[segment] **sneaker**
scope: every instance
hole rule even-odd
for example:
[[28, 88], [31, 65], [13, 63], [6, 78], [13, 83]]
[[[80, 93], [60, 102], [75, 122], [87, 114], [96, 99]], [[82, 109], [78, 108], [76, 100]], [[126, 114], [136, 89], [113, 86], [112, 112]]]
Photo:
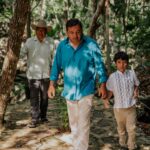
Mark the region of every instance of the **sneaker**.
[[64, 134], [57, 136], [58, 139], [70, 145], [74, 144], [73, 143], [72, 136], [71, 134]]
[[128, 150], [140, 150], [140, 146], [139, 145], [135, 145], [135, 147], [133, 148], [128, 148]]
[[30, 128], [36, 128], [37, 126], [37, 122], [33, 122], [33, 121], [29, 123], [28, 126]]
[[141, 149], [137, 147], [132, 149], [129, 148], [128, 150], [139, 150]]
[[128, 148], [123, 146], [122, 147], [121, 145], [119, 150], [128, 150]]

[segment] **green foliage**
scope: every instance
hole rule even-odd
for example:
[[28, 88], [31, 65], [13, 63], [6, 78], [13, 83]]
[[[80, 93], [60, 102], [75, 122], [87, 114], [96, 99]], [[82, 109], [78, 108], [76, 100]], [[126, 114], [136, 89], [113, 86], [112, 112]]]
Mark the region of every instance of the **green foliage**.
[[4, 12], [5, 2], [2, 0], [0, 0], [0, 12]]
[[60, 111], [61, 109], [60, 116], [62, 124], [61, 125], [62, 129], [67, 130], [69, 129], [69, 125], [68, 114], [66, 104], [66, 102], [62, 100], [61, 100], [60, 104], [61, 102], [61, 106]]
[[[137, 59], [133, 60], [138, 64], [142, 62], [146, 65], [149, 65], [149, 59], [150, 53], [149, 55], [150, 49], [150, 10], [149, 12], [150, 5], [149, 1], [143, 1], [139, 0], [133, 1], [135, 0], [128, 1], [124, 1], [114, 0], [114, 3], [111, 3], [111, 10], [113, 14], [112, 17], [112, 23], [110, 20], [110, 26], [113, 30], [114, 38], [114, 40], [117, 50], [124, 49], [125, 49], [126, 46], [129, 51], [128, 50], [127, 53], [131, 53], [132, 57], [135, 55], [134, 57], [139, 58], [142, 60]], [[130, 50], [131, 49], [135, 50], [133, 51], [135, 52], [130, 52]]]
[[68, 115], [66, 101], [63, 97], [60, 96], [63, 89], [61, 86], [58, 86], [56, 90], [56, 95], [58, 102], [59, 100], [59, 105], [58, 105], [60, 112], [59, 111], [59, 116], [61, 120], [61, 129], [64, 130], [68, 130], [69, 128], [69, 124]]
[[[124, 0], [115, 0], [110, 2], [110, 10], [111, 8], [110, 15], [109, 26], [112, 30], [113, 34], [113, 42], [114, 48], [113, 53], [119, 49], [132, 48], [137, 52], [135, 54], [140, 56], [147, 60], [148, 60], [150, 45], [150, 13], [149, 9], [150, 5], [150, 0], [143, 0], [145, 1], [137, 0], [132, 0], [128, 1]], [[46, 9], [44, 10], [45, 14], [44, 18], [47, 22], [51, 24], [52, 30], [47, 34], [50, 36], [58, 39], [62, 36], [65, 36], [65, 24], [68, 19], [74, 17], [78, 18], [82, 21], [85, 35], [88, 31], [90, 22], [93, 16], [93, 1], [87, 0], [45, 0], [46, 4], [45, 5]], [[0, 0], [0, 22], [8, 22], [11, 17], [13, 12], [13, 8], [14, 0]], [[104, 48], [106, 43], [105, 42], [105, 21], [104, 16], [99, 18], [97, 22], [101, 25], [96, 32], [96, 36], [99, 43], [104, 43], [101, 48]], [[31, 0], [31, 7], [32, 15], [31, 20], [38, 20], [41, 16], [41, 8], [42, 0]], [[98, 0], [94, 2], [98, 3]]]
[[[49, 32], [49, 35], [54, 37], [58, 38], [61, 31], [61, 35], [65, 35], [65, 22], [70, 18], [78, 18], [83, 22], [85, 23], [83, 25], [85, 29], [84, 31], [87, 32], [87, 30], [89, 27], [90, 20], [93, 14], [92, 13], [92, 9], [90, 9], [91, 7], [89, 4], [89, 0], [86, 0], [84, 2], [86, 1], [86, 7], [82, 5], [80, 0], [46, 0], [46, 7], [44, 19], [46, 19], [52, 26], [52, 30], [50, 34]], [[38, 5], [38, 6], [32, 13], [32, 18], [35, 20], [39, 19], [40, 15], [40, 5]]]
[[13, 4], [14, 0], [0, 0], [0, 21], [4, 21], [2, 22], [7, 21], [12, 17], [13, 9]]
[[122, 1], [118, 0], [114, 0], [114, 4], [110, 3], [111, 8], [117, 17], [120, 18], [125, 12], [126, 5], [125, 0], [120, 0]]
[[20, 94], [22, 90], [23, 92], [25, 88], [25, 85], [21, 83], [17, 83], [16, 85], [15, 83], [15, 87], [12, 91], [15, 96]]
[[144, 16], [140, 18], [140, 24], [139, 22], [138, 27], [136, 31], [134, 31], [134, 34], [132, 31], [132, 36], [131, 40], [133, 45], [133, 48], [137, 49], [137, 55], [139, 55], [143, 57], [148, 60], [149, 60], [150, 52], [150, 16], [149, 18], [150, 14], [149, 10], [148, 10], [144, 12]]

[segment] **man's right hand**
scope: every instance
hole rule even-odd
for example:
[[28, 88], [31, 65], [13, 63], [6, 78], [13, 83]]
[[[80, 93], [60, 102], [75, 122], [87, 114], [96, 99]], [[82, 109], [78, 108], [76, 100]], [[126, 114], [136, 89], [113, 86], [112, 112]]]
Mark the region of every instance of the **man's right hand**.
[[48, 96], [50, 99], [55, 97], [55, 87], [53, 83], [52, 85], [51, 81], [49, 87], [48, 92]]

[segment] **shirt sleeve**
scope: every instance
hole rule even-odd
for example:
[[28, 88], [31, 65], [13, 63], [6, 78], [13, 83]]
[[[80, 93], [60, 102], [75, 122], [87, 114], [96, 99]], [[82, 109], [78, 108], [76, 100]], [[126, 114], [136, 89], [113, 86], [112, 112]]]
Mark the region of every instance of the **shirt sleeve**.
[[106, 83], [106, 86], [107, 90], [111, 91], [112, 93], [113, 89], [112, 77], [111, 74]]
[[50, 80], [55, 81], [58, 79], [58, 76], [61, 70], [61, 63], [62, 65], [61, 60], [62, 60], [61, 55], [62, 57], [61, 52], [61, 44], [59, 44], [57, 50], [56, 48], [56, 53], [54, 57], [54, 61], [53, 62], [51, 71], [50, 76]]
[[99, 83], [102, 83], [107, 81], [107, 77], [106, 70], [102, 57], [101, 52], [101, 50], [97, 43], [96, 42], [93, 46], [94, 52], [93, 50], [93, 55], [96, 69], [97, 73], [99, 76]]
[[139, 86], [140, 83], [138, 79], [134, 70], [132, 70], [134, 80], [134, 84], [137, 86]]

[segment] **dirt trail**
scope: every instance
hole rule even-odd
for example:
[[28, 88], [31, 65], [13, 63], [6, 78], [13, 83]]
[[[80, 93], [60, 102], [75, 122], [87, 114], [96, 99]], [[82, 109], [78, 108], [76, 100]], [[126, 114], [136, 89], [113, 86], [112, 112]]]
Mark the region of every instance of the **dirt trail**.
[[[62, 136], [69, 134], [68, 132], [60, 133], [61, 124], [61, 120], [59, 116], [58, 100], [49, 100], [48, 116], [49, 122], [44, 124], [40, 124], [37, 128], [31, 129], [26, 126], [30, 120], [30, 109], [29, 100], [24, 101], [13, 104], [10, 104], [8, 107], [7, 113], [5, 118], [7, 122], [6, 125], [6, 129], [0, 136], [0, 150], [68, 150], [72, 147], [63, 141], [62, 140]], [[91, 121], [90, 140], [89, 150], [119, 150], [118, 139], [116, 128], [116, 124], [113, 115], [112, 108], [105, 110], [100, 100], [94, 99], [94, 105], [92, 111]], [[150, 150], [150, 136], [145, 135], [141, 129], [137, 127], [137, 143], [139, 147], [139, 150]]]

